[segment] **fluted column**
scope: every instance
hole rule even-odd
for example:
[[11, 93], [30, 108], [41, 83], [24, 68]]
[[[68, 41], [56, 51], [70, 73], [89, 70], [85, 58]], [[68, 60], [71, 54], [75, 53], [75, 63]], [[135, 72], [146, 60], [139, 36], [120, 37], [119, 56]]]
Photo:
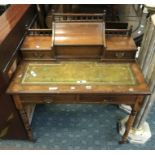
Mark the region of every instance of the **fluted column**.
[[149, 85], [152, 95], [145, 98], [144, 103], [140, 112], [139, 112], [137, 117], [134, 123], [134, 127], [136, 128], [140, 128], [146, 120], [149, 113], [153, 104], [154, 104], [155, 100], [155, 14], [150, 17], [149, 18], [146, 25], [144, 33], [143, 41], [142, 42], [139, 56], [137, 60], [141, 68], [143, 73], [146, 80]]

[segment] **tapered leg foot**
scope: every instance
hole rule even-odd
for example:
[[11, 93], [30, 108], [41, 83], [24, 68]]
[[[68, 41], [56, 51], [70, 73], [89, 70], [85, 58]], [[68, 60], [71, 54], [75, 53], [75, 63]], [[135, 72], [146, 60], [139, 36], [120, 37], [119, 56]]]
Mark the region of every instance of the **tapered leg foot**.
[[120, 139], [119, 144], [125, 144], [130, 142], [127, 140], [121, 140]]
[[33, 144], [34, 143], [37, 141], [37, 138], [34, 138], [30, 140]]

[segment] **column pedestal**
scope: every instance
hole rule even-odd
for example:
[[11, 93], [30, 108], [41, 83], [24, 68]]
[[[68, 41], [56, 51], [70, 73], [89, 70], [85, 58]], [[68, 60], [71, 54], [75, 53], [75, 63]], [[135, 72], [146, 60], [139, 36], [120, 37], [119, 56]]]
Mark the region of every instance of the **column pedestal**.
[[[134, 143], [143, 144], [148, 141], [151, 137], [151, 133], [149, 125], [147, 122], [144, 122], [142, 126], [140, 128], [136, 129], [137, 128], [132, 128], [129, 133], [128, 140], [130, 143]], [[127, 121], [129, 116], [127, 116], [119, 122], [119, 134], [122, 136], [124, 134], [125, 130], [125, 125]]]

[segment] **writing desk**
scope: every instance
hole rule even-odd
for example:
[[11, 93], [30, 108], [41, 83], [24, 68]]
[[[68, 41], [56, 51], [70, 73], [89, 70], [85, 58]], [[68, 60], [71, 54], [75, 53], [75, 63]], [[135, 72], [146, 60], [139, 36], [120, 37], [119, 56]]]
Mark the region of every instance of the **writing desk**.
[[26, 105], [31, 104], [43, 104], [66, 103], [92, 103], [127, 104], [132, 106], [132, 111], [130, 115], [126, 126], [126, 130], [120, 142], [123, 143], [127, 140], [129, 132], [133, 124], [135, 116], [140, 109], [143, 100], [145, 96], [150, 94], [148, 87], [138, 66], [136, 63], [114, 63], [106, 62], [106, 63], [94, 61], [55, 61], [51, 62], [45, 61], [39, 62], [23, 61], [19, 66], [7, 90], [7, 93], [11, 94], [14, 100], [16, 107], [19, 111], [27, 132], [27, 134], [30, 140], [34, 140], [33, 139], [32, 131], [30, 126], [25, 108]]

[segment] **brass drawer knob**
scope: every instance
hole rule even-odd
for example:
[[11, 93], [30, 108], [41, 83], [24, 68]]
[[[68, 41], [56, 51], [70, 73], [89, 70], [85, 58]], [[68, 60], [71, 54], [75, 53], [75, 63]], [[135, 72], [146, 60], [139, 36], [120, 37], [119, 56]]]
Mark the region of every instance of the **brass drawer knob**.
[[121, 58], [125, 56], [125, 53], [123, 52], [119, 52], [115, 53], [115, 55], [117, 58]]
[[51, 98], [45, 98], [43, 102], [49, 104], [49, 103], [53, 103], [53, 99]]
[[39, 58], [40, 58], [44, 57], [44, 54], [42, 53], [35, 52], [34, 54], [33, 52], [33, 56]]

